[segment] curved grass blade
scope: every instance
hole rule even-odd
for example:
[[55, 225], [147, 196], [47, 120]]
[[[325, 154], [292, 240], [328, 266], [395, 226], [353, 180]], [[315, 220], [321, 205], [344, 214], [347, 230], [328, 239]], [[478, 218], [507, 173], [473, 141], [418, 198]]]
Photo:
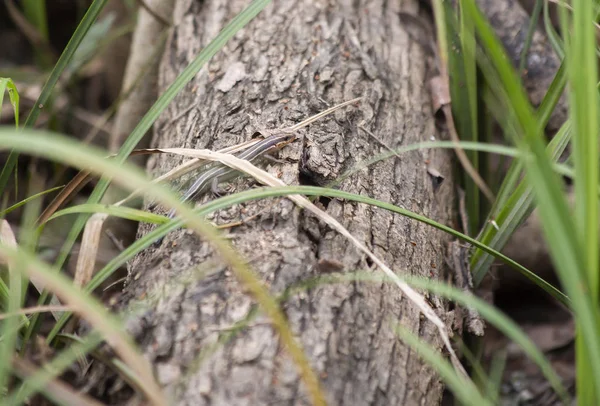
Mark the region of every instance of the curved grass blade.
[[544, 1], [543, 13], [544, 27], [549, 41], [555, 52], [562, 61], [565, 55], [564, 49], [563, 42], [559, 35], [554, 28], [551, 20], [549, 8], [549, 1]]
[[[217, 210], [228, 208], [236, 204], [269, 197], [277, 197], [295, 194], [302, 194], [308, 196], [322, 196], [340, 198], [370, 205], [394, 212], [434, 227], [450, 234], [462, 240], [482, 249], [511, 266], [543, 289], [568, 308], [570, 307], [570, 300], [558, 290], [539, 277], [506, 256], [485, 246], [476, 240], [449, 227], [407, 210], [391, 204], [367, 197], [333, 189], [305, 186], [289, 186], [291, 187], [259, 188], [234, 194], [216, 199], [200, 207], [194, 212], [199, 216], [205, 216]], [[155, 241], [163, 237], [168, 233], [179, 228], [183, 225], [183, 220], [175, 219], [167, 222], [153, 230], [135, 242], [107, 264], [103, 269], [98, 272], [84, 289], [90, 292], [94, 290], [117, 269], [142, 250], [148, 247]], [[66, 320], [66, 313], [56, 324], [55, 329], [48, 335], [49, 339], [55, 336]], [[77, 210], [76, 206], [71, 210]]]
[[400, 324], [396, 324], [395, 332], [405, 344], [412, 348], [416, 352], [420, 358], [432, 367], [439, 375], [449, 389], [463, 405], [481, 406], [490, 406], [493, 404], [483, 397], [472, 381], [460, 377], [445, 358], [441, 354], [437, 352], [429, 345], [423, 342], [411, 332]]
[[8, 94], [10, 103], [13, 109], [15, 125], [17, 129], [19, 126], [19, 101], [20, 97], [16, 86], [11, 78], [0, 78], [0, 114], [1, 114], [3, 102], [4, 94], [6, 91]]
[[20, 387], [3, 399], [9, 405], [16, 405], [21, 404], [36, 393], [42, 390], [48, 381], [57, 377], [77, 360], [81, 356], [88, 353], [101, 344], [104, 339], [102, 335], [97, 332], [93, 332], [80, 342], [73, 345], [65, 349], [51, 361], [45, 364], [46, 368], [42, 368], [28, 379], [22, 383]]
[[527, 55], [529, 51], [534, 33], [537, 27], [538, 21], [542, 8], [544, 1], [542, 0], [536, 0], [535, 4], [530, 16], [530, 20], [522, 50], [520, 57], [519, 68], [518, 72], [521, 74], [525, 71], [527, 63]]
[[64, 187], [62, 186], [56, 186], [58, 187], [51, 188], [30, 196], [24, 199], [0, 212], [0, 218], [5, 217], [9, 213], [30, 202], [45, 195], [61, 189]]

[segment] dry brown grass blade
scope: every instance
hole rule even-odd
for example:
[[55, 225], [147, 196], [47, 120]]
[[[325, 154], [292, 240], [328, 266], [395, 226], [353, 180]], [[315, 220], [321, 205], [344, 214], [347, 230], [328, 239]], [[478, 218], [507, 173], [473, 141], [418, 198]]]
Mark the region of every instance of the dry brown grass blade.
[[94, 270], [95, 262], [99, 248], [103, 225], [108, 215], [104, 213], [98, 213], [91, 216], [84, 229], [80, 250], [77, 261], [74, 279], [75, 286], [80, 287], [85, 287], [91, 278]]
[[[201, 167], [207, 163], [207, 161], [195, 158], [176, 167], [164, 174], [154, 179], [152, 182], [157, 183], [177, 178]], [[255, 144], [261, 140], [259, 139], [253, 139], [218, 151], [222, 153], [235, 153], [243, 150]], [[120, 206], [139, 194], [142, 189], [139, 189], [134, 191], [128, 196], [115, 204], [116, 206]], [[155, 153], [165, 153], [162, 149], [147, 149]]]
[[[340, 223], [330, 215], [320, 209], [303, 196], [299, 195], [290, 195], [286, 197], [301, 207], [309, 211], [350, 240], [353, 244], [373, 261], [394, 283], [411, 302], [416, 305], [425, 317], [437, 327], [440, 336], [455, 368], [465, 379], [469, 378], [452, 347], [448, 333], [449, 329], [427, 302], [424, 297], [399, 278], [387, 265], [356, 238]], [[214, 161], [218, 161], [232, 168], [250, 175], [262, 183], [269, 186], [287, 186], [284, 182], [249, 162], [229, 154], [218, 153], [208, 150], [180, 149], [163, 149], [164, 152], [185, 154], [187, 156]]]
[[85, 171], [80, 171], [57, 195], [44, 210], [40, 215], [36, 222], [39, 225], [43, 224], [64, 204], [71, 198], [92, 179], [89, 172]]
[[[41, 225], [48, 221], [49, 218], [61, 207], [76, 195], [93, 177], [88, 171], [84, 171], [82, 170], [64, 187], [44, 210], [35, 223]], [[130, 156], [162, 153], [154, 149], [139, 149], [131, 152]], [[116, 155], [112, 155], [106, 158], [111, 158]]]
[[[104, 404], [82, 393], [77, 391], [68, 385], [56, 379], [51, 379], [45, 385], [45, 390], [50, 392], [52, 399], [59, 404], [63, 405], [82, 406], [102, 406]], [[24, 379], [34, 375], [38, 369], [35, 365], [21, 358], [13, 357], [12, 366], [17, 375]]]
[[[432, 100], [434, 111], [442, 110], [446, 121], [450, 138], [454, 145], [454, 150], [461, 165], [491, 204], [495, 201], [495, 196], [489, 187], [474, 166], [460, 144], [460, 138], [456, 130], [451, 108], [451, 99], [449, 85], [449, 80], [445, 72], [445, 67], [440, 69], [441, 74], [430, 81]], [[440, 61], [439, 64], [441, 65], [444, 63]]]
[[495, 202], [495, 197], [493, 193], [481, 176], [474, 167], [460, 144], [460, 139], [456, 130], [452, 114], [450, 105], [448, 104], [441, 106], [445, 116], [451, 140], [454, 144], [454, 150], [463, 168], [469, 175], [490, 203]]
[[139, 5], [154, 18], [166, 27], [170, 27], [172, 25], [167, 18], [164, 17], [154, 10], [143, 0], [136, 0]]
[[[78, 254], [74, 277], [74, 285], [81, 288], [87, 285], [91, 279], [94, 271], [100, 245], [104, 223], [109, 216], [104, 213], [96, 213], [89, 218], [85, 225], [82, 238], [80, 249]], [[68, 333], [72, 332], [76, 324], [76, 318], [72, 318], [67, 326], [63, 330]]]
[[[327, 116], [344, 107], [361, 101], [363, 97], [358, 97], [336, 105], [312, 116], [292, 126], [276, 130], [262, 130], [266, 134], [278, 132], [295, 132], [322, 118]], [[198, 168], [206, 163], [206, 160], [195, 158], [175, 168], [153, 180], [155, 183], [176, 178]], [[261, 140], [259, 139], [254, 139], [246, 142], [219, 150], [218, 153], [236, 153], [250, 147]], [[116, 205], [122, 205], [133, 197], [139, 194], [140, 190], [136, 190], [124, 199], [116, 203]], [[147, 149], [155, 153], [162, 153], [168, 151], [171, 153], [178, 153], [179, 148], [173, 149]]]
[[0, 225], [0, 242], [5, 245], [16, 250], [17, 246], [17, 241], [14, 233], [9, 223], [4, 219], [2, 219]]

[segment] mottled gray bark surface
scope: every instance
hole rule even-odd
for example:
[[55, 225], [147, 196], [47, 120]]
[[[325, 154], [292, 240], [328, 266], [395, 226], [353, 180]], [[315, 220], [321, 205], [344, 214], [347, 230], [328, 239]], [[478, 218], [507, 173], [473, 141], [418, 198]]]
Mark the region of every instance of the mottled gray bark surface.
[[[177, 97], [156, 125], [153, 146], [219, 149], [251, 138], [255, 131], [289, 126], [340, 102], [363, 95], [362, 103], [342, 110], [302, 131], [302, 138], [279, 152], [280, 163], [269, 162], [262, 166], [289, 184], [325, 185], [365, 160], [396, 147], [443, 137], [435, 128], [428, 86], [427, 52], [406, 34], [398, 13], [420, 13], [417, 1], [384, 2], [363, 0], [330, 2], [285, 0], [274, 2], [232, 40]], [[182, 229], [167, 236], [160, 246], [146, 250], [130, 264], [131, 277], [125, 290], [122, 306], [150, 305], [150, 310], [129, 319], [129, 325], [174, 404], [196, 405], [255, 404], [310, 404], [296, 368], [266, 317], [260, 313], [245, 322], [256, 303], [224, 265], [210, 245]], [[436, 348], [441, 347], [435, 330], [391, 284], [354, 282], [322, 285], [301, 290], [282, 302], [282, 309], [320, 379], [330, 405], [438, 405], [443, 388], [437, 376], [393, 332], [394, 323], [400, 323]], [[280, 295], [286, 288], [331, 272], [344, 273], [356, 271], [378, 272], [345, 238], [283, 198], [240, 205], [218, 213], [209, 219], [219, 225], [242, 220], [242, 224], [224, 231], [273, 295]], [[449, 152], [420, 150], [386, 160], [361, 171], [340, 184], [341, 189], [394, 203], [445, 224], [452, 223], [454, 197]], [[442, 277], [447, 236], [431, 228], [383, 210], [345, 201], [321, 199], [318, 204], [341, 222], [399, 274]], [[234, 15], [246, 5], [247, 1], [179, 1], [174, 9], [175, 28], [167, 44], [161, 68], [161, 92]], [[182, 159], [164, 156], [150, 160], [149, 171], [157, 176], [180, 163]], [[426, 168], [431, 165], [447, 178], [436, 190]], [[247, 179], [234, 182], [229, 192], [243, 190], [256, 183]], [[442, 318], [447, 311], [434, 299]]]
[[[519, 66], [521, 57], [530, 23], [530, 17], [517, 0], [477, 0], [478, 5], [489, 21], [505, 48], [507, 54], [516, 68]], [[543, 30], [538, 26], [534, 32], [528, 54], [524, 72], [520, 72], [523, 79], [523, 84], [529, 96], [530, 100], [535, 106], [539, 106], [548, 90], [561, 63]], [[552, 114], [546, 129], [553, 135], [566, 120], [568, 113], [567, 97], [563, 95]], [[538, 22], [543, 20], [540, 15]]]

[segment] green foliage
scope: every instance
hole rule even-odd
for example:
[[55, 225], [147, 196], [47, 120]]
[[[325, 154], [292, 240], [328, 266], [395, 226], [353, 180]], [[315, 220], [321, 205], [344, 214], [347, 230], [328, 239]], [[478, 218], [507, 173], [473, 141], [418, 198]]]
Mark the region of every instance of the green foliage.
[[[24, 126], [29, 128], [33, 127], [41, 111], [49, 100], [53, 90], [60, 77], [72, 58], [79, 45], [103, 8], [107, 0], [94, 0], [66, 47], [53, 69], [38, 98], [27, 118]], [[3, 195], [8, 180], [17, 162], [18, 155], [12, 150], [0, 174], [0, 195]]]
[[8, 78], [0, 78], [0, 114], [2, 111], [3, 102], [5, 91], [9, 96], [10, 103], [13, 109], [15, 120], [15, 125], [18, 129], [19, 125], [19, 94], [15, 84], [12, 79]]
[[[113, 160], [102, 159], [106, 152], [83, 146], [52, 133], [31, 130], [44, 106], [49, 102], [59, 78], [77, 71], [91, 57], [112, 24], [111, 18], [95, 22], [107, 0], [94, 0], [52, 71], [23, 128], [19, 129], [19, 95], [12, 79], [0, 78], [0, 108], [6, 90], [14, 111], [17, 130], [0, 128], [0, 149], [12, 150], [0, 176], [1, 195], [21, 153], [32, 154], [88, 170], [102, 177], [86, 203], [56, 212], [49, 221], [68, 215], [78, 216], [52, 269], [34, 256], [37, 240], [30, 221], [23, 222], [25, 232], [30, 232], [24, 246], [14, 248], [0, 243], [0, 256], [10, 260], [0, 284], [1, 309], [12, 314], [0, 323], [0, 359], [9, 360], [25, 348], [38, 329], [38, 315], [27, 319], [18, 313], [23, 307], [27, 284], [36, 276], [47, 281], [50, 290], [41, 295], [39, 304], [46, 304], [51, 294], [58, 294], [92, 324], [93, 332], [86, 337], [64, 337], [60, 333], [73, 313], [63, 312], [46, 338], [48, 342], [66, 344], [60, 354], [32, 376], [20, 375], [9, 362], [0, 363], [0, 392], [4, 394], [13, 375], [22, 378], [3, 400], [9, 404], [22, 404], [39, 392], [54, 400], [47, 383], [65, 371], [77, 358], [90, 353], [104, 340], [110, 337], [122, 361], [107, 360], [134, 387], [156, 403], [166, 402], [144, 359], [124, 331], [119, 317], [108, 313], [91, 294], [131, 258], [171, 231], [185, 225], [212, 243], [271, 320], [294, 361], [315, 405], [325, 402], [320, 385], [278, 304], [287, 296], [324, 284], [370, 282], [374, 276], [357, 273], [306, 280], [285, 292], [284, 297], [274, 298], [233, 248], [203, 217], [215, 211], [248, 201], [297, 194], [345, 199], [395, 213], [436, 228], [473, 246], [471, 263], [476, 283], [483, 279], [495, 258], [511, 266], [571, 310], [577, 319], [578, 400], [583, 404], [598, 404], [600, 381], [600, 341], [598, 253], [598, 203], [599, 190], [598, 161], [598, 107], [596, 53], [592, 21], [593, 5], [589, 0], [574, 0], [572, 18], [563, 13], [563, 22], [572, 26], [573, 36], [564, 44], [549, 23], [547, 3], [542, 4], [544, 24], [557, 53], [565, 58], [539, 109], [531, 107], [518, 75], [473, 0], [461, 0], [457, 12], [449, 6], [450, 2], [434, 1], [442, 64], [450, 77], [453, 111], [463, 148], [476, 169], [483, 171], [478, 162], [482, 152], [503, 154], [515, 158], [490, 210], [482, 206], [477, 186], [465, 173], [463, 177], [473, 236], [480, 229], [477, 239], [423, 216], [388, 203], [330, 188], [303, 187], [259, 188], [213, 200], [194, 211], [164, 187], [150, 183], [139, 171], [124, 161], [172, 100], [214, 55], [268, 4], [269, 0], [255, 0], [235, 18], [197, 55], [139, 122]], [[60, 272], [89, 215], [99, 213], [159, 225], [155, 229], [133, 243], [105, 265], [87, 285], [77, 290]], [[500, 252], [507, 241], [535, 207], [538, 211], [564, 293]], [[465, 404], [496, 404], [503, 362], [496, 363], [487, 376], [479, 367], [484, 384], [478, 387], [455, 370], [440, 354], [400, 326], [395, 326], [397, 334], [438, 372], [459, 400]], [[521, 346], [536, 363], [565, 403], [569, 397], [555, 372], [539, 350], [511, 320], [477, 298], [433, 281], [409, 280], [410, 284], [475, 309], [489, 322]], [[98, 204], [102, 196], [111, 181], [131, 190], [141, 190], [182, 214], [180, 219], [171, 219], [134, 209]], [[570, 118], [548, 144], [544, 138], [544, 129], [568, 81]], [[485, 110], [497, 115], [505, 136], [515, 147], [483, 144], [482, 123]], [[45, 1], [23, 1], [26, 16], [47, 40]], [[429, 148], [456, 148], [452, 142], [430, 142], [404, 147], [355, 166], [354, 172], [401, 152]], [[1, 212], [0, 217], [23, 205], [31, 218], [33, 204], [54, 189], [33, 194]], [[566, 203], [562, 174], [574, 177], [576, 204], [574, 210]], [[555, 164], [570, 144], [572, 148], [574, 168]], [[532, 19], [523, 53], [521, 71], [536, 23]], [[536, 15], [541, 12], [542, 1], [536, 1]], [[338, 182], [355, 173], [348, 172]], [[485, 395], [490, 388], [497, 394]]]
[[[596, 53], [592, 2], [584, 0], [573, 2], [572, 18], [563, 10], [563, 32], [573, 32], [564, 45], [549, 23], [547, 4], [544, 8], [544, 22], [553, 45], [561, 57], [565, 58], [542, 104], [536, 113], [530, 104], [520, 79], [490, 27], [472, 0], [462, 0], [460, 4], [461, 16], [473, 24], [478, 46], [465, 47], [462, 51], [475, 55], [489, 92], [483, 97], [491, 112], [497, 112], [506, 137], [513, 142], [522, 153], [517, 161], [513, 163], [501, 187], [497, 200], [488, 217], [489, 221], [478, 238], [483, 243], [498, 250], [502, 248], [516, 229], [536, 207], [540, 217], [545, 237], [560, 281], [572, 303], [570, 307], [577, 321], [578, 401], [582, 404], [597, 404], [599, 399], [596, 391], [600, 384], [600, 327], [598, 310], [598, 107]], [[575, 206], [572, 210], [567, 203], [563, 183], [553, 168], [553, 164], [571, 143], [574, 163]], [[548, 145], [544, 138], [544, 128], [568, 80], [570, 118]], [[475, 280], [480, 281], [489, 270], [492, 258], [477, 248], [471, 259]], [[468, 99], [454, 99], [453, 104], [468, 104]], [[527, 43], [527, 49], [532, 33], [530, 28]], [[536, 8], [538, 14], [541, 6], [539, 1]], [[464, 45], [474, 41], [463, 41]]]
[[58, 186], [32, 195], [26, 198], [3, 210], [0, 210], [0, 218], [13, 211], [21, 207], [34, 200], [44, 196], [58, 190], [62, 189], [62, 186]]
[[[595, 28], [590, 17], [598, 14], [594, 2], [589, 0], [573, 0], [572, 18], [567, 17], [567, 11], [561, 8], [562, 31], [573, 33], [565, 43], [565, 55], [568, 65], [570, 114], [574, 132], [572, 150], [576, 176], [574, 184], [575, 190], [575, 206], [569, 218], [573, 224], [574, 232], [574, 242], [579, 250], [572, 252], [579, 257], [579, 268], [559, 269], [565, 288], [582, 297], [576, 308], [576, 317], [578, 321], [576, 343], [577, 385], [578, 403], [583, 404], [600, 404], [600, 315], [598, 310], [599, 288], [599, 263], [598, 198], [596, 193], [599, 176], [599, 148], [598, 140], [599, 122], [598, 118], [599, 106], [597, 87], [598, 77]], [[555, 250], [553, 258], [562, 254]]]

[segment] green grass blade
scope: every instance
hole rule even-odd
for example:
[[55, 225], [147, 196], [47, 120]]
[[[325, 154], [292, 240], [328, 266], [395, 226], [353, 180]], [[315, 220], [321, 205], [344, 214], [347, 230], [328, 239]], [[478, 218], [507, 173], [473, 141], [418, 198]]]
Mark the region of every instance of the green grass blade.
[[5, 217], [9, 213], [28, 203], [45, 195], [61, 189], [64, 187], [62, 186], [57, 186], [32, 195], [20, 201], [9, 207], [4, 210], [0, 211], [0, 218]]
[[[27, 118], [25, 123], [25, 127], [33, 127], [41, 111], [49, 100], [51, 94], [63, 71], [66, 67], [89, 29], [103, 8], [107, 0], [94, 0], [70, 40], [53, 69], [38, 98]], [[8, 180], [17, 162], [18, 154], [12, 150], [0, 174], [0, 195], [3, 195]]]
[[101, 19], [96, 20], [92, 25], [83, 39], [80, 43], [67, 66], [64, 68], [67, 75], [77, 72], [81, 67], [92, 59], [94, 55], [98, 54], [101, 49], [101, 41], [109, 37], [111, 28], [116, 18], [114, 13], [104, 15]]
[[8, 82], [11, 81], [12, 83], [12, 79], [8, 78], [0, 77], [0, 114], [2, 111], [4, 94], [6, 91]]
[[[600, 326], [597, 304], [592, 300], [586, 288], [588, 283], [585, 266], [587, 259], [587, 249], [581, 246], [581, 235], [571, 220], [571, 215], [564, 196], [560, 179], [552, 170], [552, 165], [547, 155], [541, 133], [518, 77], [510, 65], [497, 39], [472, 0], [464, 0], [481, 40], [497, 72], [484, 71], [490, 81], [499, 81], [502, 85], [500, 96], [505, 100], [505, 105], [512, 109], [522, 132], [522, 138], [514, 139], [518, 146], [528, 153], [523, 161], [526, 171], [528, 183], [532, 186], [535, 193], [546, 241], [548, 242], [553, 261], [562, 283], [573, 304], [572, 308], [579, 322], [579, 332], [577, 340], [583, 340], [592, 372], [585, 377], [594, 383], [587, 386], [600, 388], [600, 341], [597, 336]], [[594, 90], [594, 96], [597, 101], [597, 95]], [[598, 227], [596, 222], [592, 227]]]
[[564, 91], [567, 80], [567, 71], [565, 62], [563, 61], [559, 67], [552, 82], [537, 111], [539, 124], [541, 128], [544, 128], [548, 122], [558, 102]]
[[485, 399], [472, 382], [459, 376], [450, 363], [446, 359], [427, 344], [423, 342], [416, 336], [403, 326], [398, 324], [395, 329], [399, 337], [409, 346], [416, 351], [420, 358], [432, 367], [439, 375], [449, 389], [460, 402], [463, 405], [483, 406], [492, 405], [492, 403]]
[[573, 144], [573, 159], [577, 176], [575, 182], [576, 207], [574, 213], [580, 243], [584, 253], [584, 264], [591, 295], [595, 303], [598, 299], [599, 277], [598, 266], [598, 201], [596, 191], [598, 182], [599, 160], [598, 141], [599, 125], [598, 120], [599, 108], [597, 88], [598, 79], [597, 60], [595, 52], [596, 42], [594, 27], [590, 18], [595, 11], [590, 0], [573, 0], [573, 34], [567, 48], [568, 67], [570, 82], [569, 102], [574, 131]]
[[66, 348], [51, 361], [46, 363], [44, 368], [40, 368], [36, 373], [24, 381], [19, 388], [15, 389], [13, 393], [8, 395], [4, 400], [5, 404], [10, 405], [18, 405], [23, 403], [28, 399], [37, 393], [44, 390], [44, 388], [49, 381], [58, 377], [80, 357], [88, 353], [101, 344], [104, 339], [102, 335], [96, 332], [93, 332], [80, 342]]
[[[510, 194], [502, 190], [499, 196], [507, 196], [503, 204], [497, 207], [499, 211], [491, 215], [487, 224], [478, 240], [496, 250], [501, 251], [520, 224], [530, 215], [534, 208], [534, 195], [532, 187], [525, 182], [521, 182], [514, 191]], [[476, 248], [471, 258], [471, 266], [474, 282], [478, 285], [488, 272], [493, 261], [493, 257]], [[554, 160], [557, 161], [566, 148], [570, 139], [571, 128], [568, 121], [556, 135], [548, 146], [548, 151]], [[506, 186], [511, 182], [517, 182], [520, 175], [520, 166], [517, 162], [510, 169], [506, 179]], [[491, 219], [497, 224], [498, 229], [491, 224]]]
[[550, 43], [558, 57], [562, 60], [565, 54], [564, 51], [563, 42], [559, 35], [554, 28], [553, 24], [550, 17], [549, 4], [550, 2], [544, 0], [543, 13], [544, 27], [548, 38]]
[[409, 278], [408, 283], [415, 287], [428, 290], [430, 292], [440, 295], [457, 303], [462, 306], [475, 309], [480, 315], [485, 320], [491, 324], [523, 349], [526, 355], [535, 362], [556, 391], [566, 403], [564, 404], [570, 404], [568, 394], [555, 370], [535, 344], [520, 328], [515, 322], [494, 307], [483, 300], [459, 289], [437, 281], [418, 278]]
[[[153, 401], [159, 400], [163, 398], [161, 391], [155, 381], [149, 368], [149, 363], [139, 353], [128, 336], [122, 331], [123, 329], [118, 320], [113, 316], [94, 298], [89, 295], [85, 295], [78, 287], [73, 286], [72, 282], [65, 276], [55, 272], [45, 264], [32, 257], [32, 255], [22, 250], [11, 249], [5, 246], [0, 246], [0, 254], [7, 260], [22, 264], [22, 271], [29, 276], [35, 275], [45, 281], [48, 286], [52, 286], [54, 291], [61, 292], [62, 298], [77, 306], [93, 325], [103, 333], [104, 337], [109, 339], [114, 349], [120, 357], [132, 367], [140, 376], [145, 378], [145, 394]], [[4, 360], [10, 360], [15, 352], [13, 350]], [[2, 363], [6, 367], [10, 367], [10, 363]]]
[[[3, 339], [0, 343], [0, 359], [4, 361], [0, 363], [0, 393], [4, 393], [9, 383], [11, 367], [11, 359], [18, 351], [19, 332], [18, 328], [19, 322], [19, 318], [16, 314], [21, 307], [22, 299], [22, 279], [21, 272], [25, 266], [24, 262], [20, 260], [14, 261], [4, 261], [9, 263], [9, 272], [8, 270], [9, 284], [8, 301], [4, 303], [7, 313], [13, 314], [5, 318], [1, 324], [1, 330]], [[0, 244], [0, 250], [6, 245]]]
[[527, 63], [527, 55], [529, 51], [534, 33], [537, 27], [539, 16], [541, 12], [544, 1], [542, 0], [536, 0], [533, 10], [532, 9], [530, 20], [523, 47], [520, 57], [519, 68], [518, 70], [519, 74], [523, 74], [525, 71]]
[[10, 291], [4, 280], [0, 278], [0, 299], [1, 309], [5, 311], [6, 311], [7, 307], [7, 303], [9, 303]]
[[[396, 148], [385, 152], [370, 159], [358, 163], [350, 170], [341, 175], [333, 182], [327, 186], [332, 187], [337, 186], [354, 174], [378, 162], [395, 156], [404, 153], [424, 149], [444, 148], [445, 149], [454, 149], [457, 145], [450, 141], [426, 141]], [[485, 152], [515, 157], [519, 156], [520, 152], [513, 147], [495, 144], [485, 144], [477, 142], [461, 141], [457, 144], [460, 148], [466, 151], [472, 150], [481, 152]]]
[[[450, 89], [452, 104], [452, 111], [455, 118], [457, 132], [461, 140], [475, 142], [479, 140], [478, 106], [477, 93], [478, 93], [476, 60], [473, 55], [461, 50], [474, 46], [473, 26], [470, 20], [463, 15], [462, 8], [459, 9], [460, 17], [458, 33], [452, 28], [457, 26], [454, 20], [455, 16], [452, 5], [448, 2], [444, 2], [445, 14], [448, 21], [446, 25], [449, 29], [447, 34], [450, 38], [452, 44], [449, 56], [449, 70], [452, 74], [450, 81]], [[467, 211], [470, 230], [464, 230], [473, 236], [480, 225], [481, 203], [479, 187], [467, 172], [463, 171], [462, 177], [465, 190]], [[465, 152], [474, 169], [479, 173], [479, 153], [473, 150]]]
[[22, 0], [21, 3], [26, 21], [29, 23], [33, 35], [27, 35], [30, 41], [33, 49], [34, 57], [37, 66], [44, 70], [50, 67], [54, 62], [54, 58], [49, 40], [47, 15], [46, 10], [46, 0]]
[[488, 393], [492, 393], [494, 404], [500, 404], [500, 397], [504, 374], [506, 367], [506, 359], [507, 357], [506, 350], [502, 350], [495, 354], [494, 355], [491, 361], [489, 377], [489, 381], [487, 383], [487, 389]]
[[[563, 23], [568, 20], [566, 10], [561, 9], [562, 28], [571, 34], [565, 42], [566, 58], [568, 62], [570, 114], [574, 129], [573, 144], [573, 159], [576, 175], [574, 186], [575, 192], [575, 208], [573, 212], [577, 242], [579, 243], [582, 265], [577, 282], [585, 287], [585, 298], [596, 312], [595, 317], [598, 322], [598, 305], [600, 281], [599, 268], [598, 199], [596, 191], [599, 175], [599, 146], [598, 142], [599, 126], [598, 118], [599, 108], [597, 87], [598, 77], [595, 30], [592, 17], [598, 13], [591, 0], [573, 0], [572, 5], [572, 24], [568, 25]], [[576, 351], [577, 381], [577, 396], [580, 404], [598, 404], [600, 400], [600, 386], [589, 376], [600, 373], [596, 364], [600, 359], [589, 356], [597, 349], [589, 347], [589, 343], [585, 339], [586, 319], [579, 319], [577, 326]], [[597, 343], [599, 334], [597, 329], [595, 333]]]
[[0, 113], [1, 115], [4, 95], [5, 91], [8, 93], [10, 102], [13, 109], [15, 120], [15, 125], [17, 129], [19, 126], [19, 100], [20, 98], [18, 90], [16, 86], [11, 78], [0, 78]]

